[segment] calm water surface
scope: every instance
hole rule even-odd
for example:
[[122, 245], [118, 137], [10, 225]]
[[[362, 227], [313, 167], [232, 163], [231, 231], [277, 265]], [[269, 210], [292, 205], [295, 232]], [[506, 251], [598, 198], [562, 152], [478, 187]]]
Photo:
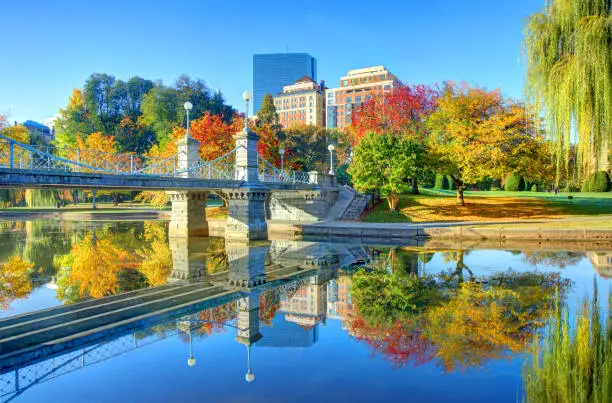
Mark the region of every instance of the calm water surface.
[[[556, 292], [572, 313], [582, 298], [593, 293], [594, 281], [606, 302], [612, 281], [612, 251], [571, 251], [433, 250], [429, 248], [376, 246], [287, 241], [275, 241], [241, 244], [214, 238], [168, 239], [165, 222], [74, 222], [34, 221], [0, 223], [0, 318], [145, 288], [183, 283], [195, 277], [209, 285], [222, 285], [225, 290], [242, 290], [231, 299], [216, 298], [179, 315], [161, 315], [156, 322], [132, 331], [117, 331], [98, 341], [0, 372], [0, 402], [188, 402], [195, 401], [264, 402], [390, 402], [394, 401], [517, 402], [522, 397], [522, 368], [528, 358], [530, 341], [540, 332], [551, 313]], [[254, 284], [266, 283], [253, 289], [240, 286], [252, 280]]]

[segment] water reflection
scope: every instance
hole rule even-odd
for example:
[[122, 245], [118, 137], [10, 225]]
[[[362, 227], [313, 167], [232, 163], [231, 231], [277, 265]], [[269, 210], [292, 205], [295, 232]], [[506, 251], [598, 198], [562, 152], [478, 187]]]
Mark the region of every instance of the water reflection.
[[[48, 281], [57, 283], [57, 298], [66, 305], [144, 289], [143, 298], [160, 286], [194, 295], [179, 302], [159, 302], [159, 315], [141, 322], [136, 316], [122, 318], [131, 324], [122, 328], [112, 321], [104, 325], [109, 328], [93, 341], [76, 338], [64, 347], [52, 350], [33, 344], [29, 348], [45, 350], [35, 359], [17, 352], [9, 360], [0, 358], [0, 394], [4, 399], [19, 396], [36, 384], [168, 338], [179, 338], [188, 348], [188, 354], [177, 358], [191, 367], [199, 365], [198, 343], [221, 334], [231, 334], [236, 342], [244, 345], [244, 380], [253, 382], [266, 348], [314, 346], [319, 340], [321, 328], [330, 320], [340, 320], [344, 334], [396, 368], [433, 365], [445, 373], [479, 367], [526, 352], [554, 312], [557, 297], [562, 304], [573, 283], [565, 274], [567, 269], [589, 260], [602, 277], [611, 275], [612, 252], [527, 251], [514, 253], [524, 270], [509, 270], [505, 261], [490, 261], [496, 270], [481, 270], [483, 252], [470, 250], [385, 247], [289, 241], [238, 242], [212, 238], [168, 238], [166, 224], [151, 222], [136, 224], [109, 223], [105, 224], [34, 223], [6, 225], [0, 249], [0, 309], [10, 316], [12, 304]], [[4, 356], [7, 352], [0, 336], [0, 351]], [[67, 332], [63, 337], [77, 337]]]

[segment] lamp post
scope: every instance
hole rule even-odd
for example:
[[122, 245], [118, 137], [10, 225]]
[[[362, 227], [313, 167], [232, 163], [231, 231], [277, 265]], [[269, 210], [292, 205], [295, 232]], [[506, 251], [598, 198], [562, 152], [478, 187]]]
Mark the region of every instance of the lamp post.
[[189, 102], [185, 102], [184, 104], [184, 108], [186, 111], [186, 116], [187, 114], [186, 120], [187, 118], [186, 134], [186, 138], [189, 139], [190, 137], [189, 131], [190, 125], [189, 115], [190, 111], [193, 107], [193, 105]]
[[196, 362], [196, 360], [193, 354], [193, 350], [192, 337], [191, 323], [190, 322], [189, 327], [190, 325], [189, 334], [190, 356], [187, 362], [188, 366], [191, 367], [195, 366]]
[[254, 381], [255, 377], [255, 376], [251, 368], [250, 354], [251, 346], [247, 344], [247, 372], [245, 375], [245, 380], [250, 383]]
[[243, 95], [243, 100], [244, 100], [246, 104], [245, 113], [245, 125], [244, 130], [247, 131], [248, 131], [248, 105], [251, 98], [251, 94], [247, 91], [244, 91], [242, 95]]
[[284, 172], [284, 160], [285, 150], [284, 148], [280, 148], [279, 152], [281, 160], [281, 172]]
[[329, 144], [328, 147], [328, 149], [330, 153], [330, 166], [329, 173], [330, 175], [334, 175], [333, 164], [333, 153], [335, 149], [335, 147], [333, 144]]

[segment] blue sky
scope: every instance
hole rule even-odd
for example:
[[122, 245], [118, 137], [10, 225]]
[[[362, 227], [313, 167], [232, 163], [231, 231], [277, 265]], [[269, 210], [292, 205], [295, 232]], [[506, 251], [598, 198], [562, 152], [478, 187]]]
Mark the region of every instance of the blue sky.
[[230, 104], [242, 109], [241, 92], [252, 89], [252, 55], [256, 53], [307, 52], [317, 58], [318, 77], [333, 87], [347, 70], [383, 64], [404, 82], [429, 84], [445, 80], [464, 81], [489, 88], [500, 88], [506, 96], [522, 98], [524, 70], [521, 54], [523, 24], [526, 17], [542, 8], [545, 0], [417, 0], [364, 2], [355, 0], [301, 1], [176, 0], [172, 1], [96, 0], [6, 0], [1, 2], [0, 47], [0, 112], [9, 112], [12, 120], [21, 122], [27, 119], [41, 121], [53, 115], [66, 104], [73, 88], [82, 86], [92, 72], [108, 73], [124, 80], [136, 75], [150, 79], [160, 79], [169, 85], [182, 73], [204, 79], [212, 89], [220, 88]]

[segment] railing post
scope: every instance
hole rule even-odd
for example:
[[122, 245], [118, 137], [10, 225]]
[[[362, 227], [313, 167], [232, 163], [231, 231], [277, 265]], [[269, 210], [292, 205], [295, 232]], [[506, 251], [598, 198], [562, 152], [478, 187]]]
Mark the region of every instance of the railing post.
[[9, 143], [9, 165], [10, 169], [13, 169], [14, 163], [14, 144], [11, 140]]
[[81, 168], [80, 166], [81, 160], [80, 153], [80, 149], [77, 149], [77, 161], [76, 172], [80, 172]]
[[130, 156], [130, 174], [133, 174], [134, 170], [134, 156], [132, 153]]

